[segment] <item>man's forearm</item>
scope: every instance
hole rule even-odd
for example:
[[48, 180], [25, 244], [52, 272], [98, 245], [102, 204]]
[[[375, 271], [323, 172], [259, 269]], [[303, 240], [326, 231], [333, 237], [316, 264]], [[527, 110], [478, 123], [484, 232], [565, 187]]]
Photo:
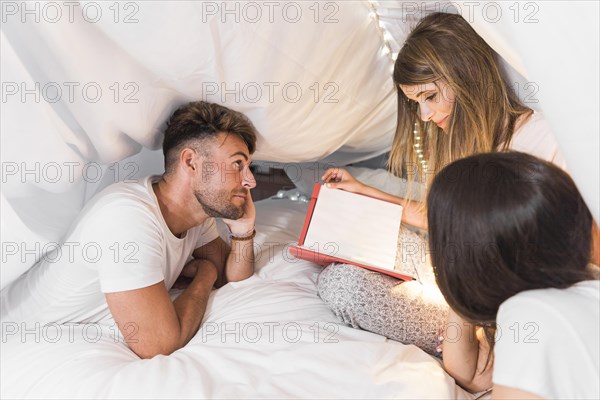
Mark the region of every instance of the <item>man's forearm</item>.
[[226, 262], [225, 275], [227, 282], [237, 282], [248, 278], [254, 274], [254, 243], [253, 239], [241, 241], [233, 239], [231, 243], [231, 250]]
[[151, 358], [159, 354], [168, 355], [182, 347], [189, 341], [198, 330], [204, 314], [210, 293], [217, 276], [217, 267], [209, 260], [195, 260], [190, 262], [197, 266], [197, 273], [188, 287], [175, 301], [171, 300], [164, 281], [142, 288], [126, 291], [106, 293], [106, 300], [115, 322], [121, 331], [128, 346], [141, 358]]
[[[173, 303], [179, 322], [180, 327], [179, 348], [183, 347], [195, 335], [199, 328], [205, 312], [207, 303], [213, 286], [217, 278], [216, 269], [209, 260], [197, 260], [198, 268], [196, 275], [188, 287], [183, 292]], [[203, 264], [210, 263], [211, 265]]]

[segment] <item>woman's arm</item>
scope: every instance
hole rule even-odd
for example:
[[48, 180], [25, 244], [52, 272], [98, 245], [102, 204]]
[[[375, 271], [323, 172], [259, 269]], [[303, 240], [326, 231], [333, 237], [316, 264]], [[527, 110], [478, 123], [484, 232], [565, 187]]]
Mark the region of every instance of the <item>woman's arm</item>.
[[478, 331], [474, 325], [465, 321], [450, 308], [448, 319], [443, 345], [443, 362], [446, 372], [453, 377], [460, 386], [472, 392], [476, 392], [488, 389], [492, 387], [492, 366], [491, 359], [486, 369], [489, 351], [489, 346], [486, 341], [482, 336], [482, 330]]
[[592, 227], [592, 243], [591, 258], [591, 262], [597, 266], [600, 266], [600, 230], [598, 224], [593, 220]]
[[395, 196], [364, 184], [356, 179], [346, 170], [338, 168], [331, 168], [326, 171], [321, 179], [326, 183], [328, 188], [334, 188], [364, 195], [383, 200], [403, 206], [402, 222], [422, 229], [427, 229], [427, 220], [425, 211], [419, 210], [419, 203], [401, 197]]

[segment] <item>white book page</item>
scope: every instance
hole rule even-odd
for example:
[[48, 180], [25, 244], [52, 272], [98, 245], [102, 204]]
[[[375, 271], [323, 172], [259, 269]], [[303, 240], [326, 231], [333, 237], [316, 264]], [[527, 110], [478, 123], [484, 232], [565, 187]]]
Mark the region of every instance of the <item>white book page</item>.
[[394, 270], [397, 248], [398, 235], [401, 222], [402, 206], [384, 201], [336, 189], [332, 189], [322, 186], [315, 207], [304, 242], [303, 247], [324, 254], [387, 270]]

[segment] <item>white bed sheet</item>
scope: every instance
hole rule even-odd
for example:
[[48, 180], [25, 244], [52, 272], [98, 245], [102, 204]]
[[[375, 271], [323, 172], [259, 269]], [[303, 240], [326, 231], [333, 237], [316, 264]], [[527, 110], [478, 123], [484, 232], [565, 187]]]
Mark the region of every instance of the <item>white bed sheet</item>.
[[254, 276], [242, 282], [229, 284], [212, 293], [202, 328], [187, 346], [169, 356], [158, 356], [150, 360], [141, 360], [121, 342], [115, 341], [113, 328], [109, 326], [97, 331], [98, 325], [51, 326], [46, 328], [28, 326], [29, 332], [25, 334], [21, 327], [3, 325], [1, 368], [1, 398], [348, 398], [473, 398], [455, 384], [434, 358], [412, 345], [404, 345], [375, 334], [342, 325], [317, 295], [315, 280], [321, 267], [305, 261], [293, 260], [285, 250], [287, 245], [297, 239], [303, 222], [306, 204], [285, 199], [269, 199], [257, 202], [257, 270]]

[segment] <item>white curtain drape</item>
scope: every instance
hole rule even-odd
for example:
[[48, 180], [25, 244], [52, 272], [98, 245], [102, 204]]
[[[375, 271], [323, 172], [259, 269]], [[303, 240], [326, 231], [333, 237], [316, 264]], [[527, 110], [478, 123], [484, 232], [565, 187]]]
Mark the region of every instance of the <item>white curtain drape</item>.
[[[573, 175], [597, 219], [599, 214], [598, 36], [598, 2], [465, 2], [351, 1], [293, 2], [77, 2], [2, 2], [1, 61], [2, 96], [1, 137], [2, 174], [1, 213], [2, 252], [1, 283], [3, 287], [34, 264], [44, 252], [53, 249], [83, 205], [95, 192], [110, 183], [162, 171], [161, 130], [167, 116], [182, 103], [197, 99], [218, 102], [248, 114], [260, 132], [256, 159], [285, 163], [324, 159], [344, 164], [382, 154], [390, 148], [396, 121], [396, 97], [391, 78], [392, 59], [384, 45], [384, 38], [396, 52], [412, 26], [423, 15], [432, 11], [460, 11], [483, 37], [504, 57], [523, 97], [539, 101], [528, 105], [544, 111], [554, 128]], [[372, 2], [380, 18], [381, 28], [371, 15]], [[391, 36], [383, 38], [382, 26]]]

